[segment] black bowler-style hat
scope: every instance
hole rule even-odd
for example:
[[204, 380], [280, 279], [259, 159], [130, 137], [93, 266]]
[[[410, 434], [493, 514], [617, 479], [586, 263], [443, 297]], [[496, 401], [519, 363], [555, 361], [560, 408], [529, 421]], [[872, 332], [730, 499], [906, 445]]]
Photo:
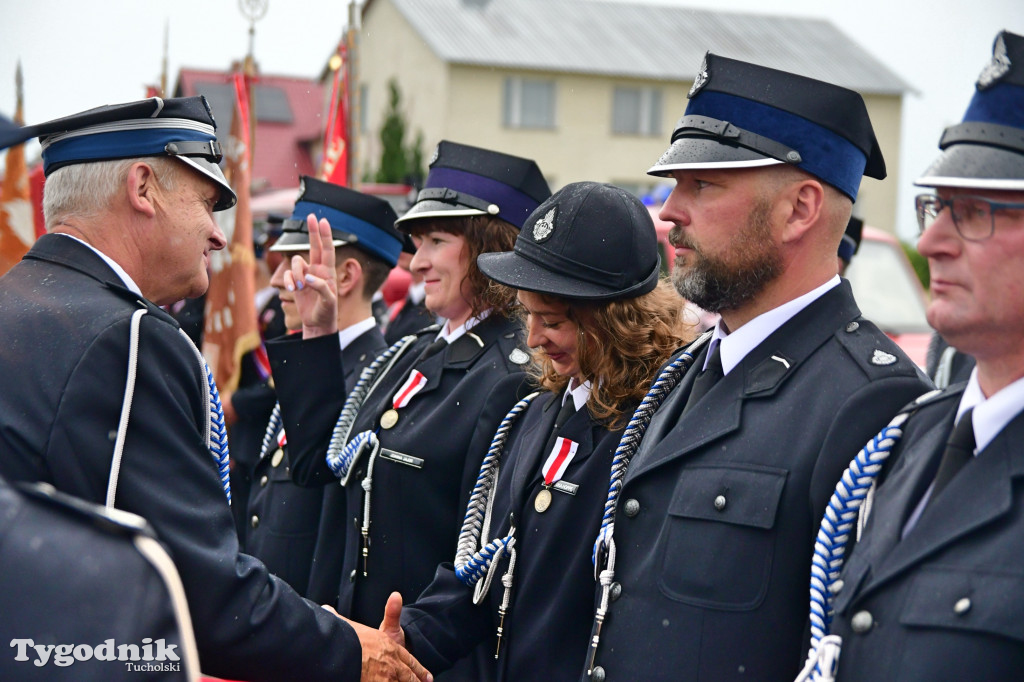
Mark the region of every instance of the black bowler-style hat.
[[409, 221], [428, 218], [446, 218], [464, 216], [491, 215], [502, 219], [519, 228], [534, 209], [552, 194], [537, 164], [533, 160], [449, 141], [441, 141], [435, 151], [424, 186], [411, 207], [398, 221], [399, 229], [409, 229]]
[[993, 190], [1024, 190], [1024, 36], [1002, 30], [994, 41], [992, 58], [982, 71], [976, 83], [976, 90], [961, 123], [947, 128], [943, 133], [939, 146], [943, 153], [914, 184], [927, 187], [954, 187]]
[[179, 160], [217, 184], [221, 191], [214, 210], [223, 210], [233, 207], [237, 198], [218, 165], [223, 155], [215, 134], [216, 124], [205, 96], [163, 99], [158, 97], [127, 103], [103, 106], [44, 123], [22, 128], [22, 141], [39, 136], [46, 177], [62, 167], [74, 164], [155, 156], [169, 156]]
[[480, 270], [490, 278], [511, 287], [565, 298], [602, 301], [637, 297], [656, 288], [660, 273], [656, 230], [647, 208], [634, 195], [614, 185], [591, 182], [576, 182], [564, 187], [539, 206], [529, 217], [519, 233], [512, 252], [480, 254], [477, 260]]
[[671, 146], [647, 173], [657, 176], [669, 176], [673, 170], [756, 167], [789, 163], [832, 185], [855, 201], [863, 174], [880, 180], [886, 177], [885, 164], [862, 97], [857, 92], [815, 79], [707, 53], [688, 96], [689, 102], [672, 135]]
[[394, 226], [397, 216], [390, 204], [385, 200], [334, 184], [303, 175], [300, 179], [300, 192], [291, 218], [284, 221], [282, 235], [270, 250], [274, 252], [308, 251], [310, 247], [307, 218], [310, 213], [318, 219], [325, 218], [330, 223], [334, 246], [352, 245], [382, 260], [393, 267], [397, 264], [398, 256], [402, 249], [402, 235]]

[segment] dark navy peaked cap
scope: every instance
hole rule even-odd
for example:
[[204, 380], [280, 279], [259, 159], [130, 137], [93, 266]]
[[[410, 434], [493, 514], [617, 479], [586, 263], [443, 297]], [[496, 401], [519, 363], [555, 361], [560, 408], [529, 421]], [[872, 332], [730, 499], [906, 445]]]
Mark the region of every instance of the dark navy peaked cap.
[[862, 239], [863, 227], [863, 220], [852, 215], [849, 220], [843, 237], [839, 245], [837, 253], [838, 257], [849, 264], [859, 248], [859, 245]]
[[21, 143], [28, 139], [32, 135], [26, 136], [23, 132], [23, 128], [5, 116], [0, 115], [0, 151], [10, 146]]
[[352, 245], [394, 267], [402, 250], [403, 236], [394, 226], [397, 216], [390, 204], [385, 200], [334, 184], [306, 176], [300, 178], [300, 192], [291, 219], [284, 221], [282, 235], [270, 250], [276, 252], [308, 251], [310, 247], [307, 217], [311, 213], [319, 219], [324, 218], [330, 223], [334, 246]]
[[128, 103], [100, 107], [44, 123], [23, 128], [24, 138], [40, 137], [45, 176], [63, 167], [74, 164], [152, 156], [170, 156], [178, 159], [217, 184], [222, 192], [213, 210], [228, 209], [236, 203], [236, 197], [218, 165], [223, 153], [215, 136], [216, 125], [205, 96], [165, 99], [156, 97]]
[[537, 208], [526, 221], [517, 238], [512, 252], [481, 254], [476, 261], [485, 275], [507, 286], [572, 299], [602, 301], [637, 297], [653, 290], [657, 284], [660, 272], [656, 230], [647, 208], [632, 194], [616, 186], [591, 182], [577, 182], [565, 186]]
[[1024, 190], [1024, 37], [1004, 30], [995, 37], [992, 60], [984, 67], [976, 83], [976, 90], [961, 123], [945, 129], [939, 144], [942, 154], [915, 184], [928, 187], [958, 187], [997, 190]]
[[519, 228], [534, 209], [551, 195], [548, 185], [536, 163], [529, 159], [448, 141], [441, 141], [437, 147], [423, 188], [418, 194], [414, 204], [398, 221], [399, 229], [409, 229], [408, 221], [429, 218], [443, 218], [480, 215], [494, 215]]
[[786, 163], [801, 169], [830, 184], [855, 201], [863, 174], [880, 180], [886, 177], [885, 164], [862, 97], [854, 91], [829, 83], [708, 53], [689, 93], [689, 102], [683, 117], [677, 122], [670, 147], [647, 173], [667, 177], [673, 170], [756, 167]]

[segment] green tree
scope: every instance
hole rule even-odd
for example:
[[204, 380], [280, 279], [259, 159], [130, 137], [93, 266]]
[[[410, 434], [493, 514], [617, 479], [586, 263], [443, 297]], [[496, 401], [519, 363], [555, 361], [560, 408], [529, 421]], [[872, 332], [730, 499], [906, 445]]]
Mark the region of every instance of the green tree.
[[406, 124], [401, 108], [401, 93], [395, 78], [388, 81], [389, 99], [388, 107], [380, 133], [382, 148], [380, 164], [375, 176], [375, 181], [383, 183], [418, 183], [424, 177], [423, 166], [423, 135], [421, 131], [417, 133], [415, 142], [407, 147], [404, 143]]

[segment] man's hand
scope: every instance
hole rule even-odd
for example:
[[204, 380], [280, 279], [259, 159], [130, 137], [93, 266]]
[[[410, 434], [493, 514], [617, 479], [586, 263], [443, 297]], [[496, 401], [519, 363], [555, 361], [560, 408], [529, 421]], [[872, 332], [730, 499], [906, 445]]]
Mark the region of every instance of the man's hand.
[[337, 333], [337, 312], [338, 304], [336, 286], [335, 253], [330, 225], [326, 219], [318, 219], [311, 213], [307, 218], [310, 246], [309, 263], [297, 255], [292, 257], [291, 269], [284, 272], [285, 288], [294, 293], [294, 299], [303, 323], [303, 339]]
[[387, 601], [383, 619], [380, 625], [379, 630], [385, 634], [397, 644], [405, 649], [405, 640], [404, 631], [400, 625], [400, 619], [402, 611], [402, 600], [401, 595], [397, 592], [392, 592]]
[[[433, 677], [413, 656], [384, 633], [346, 618], [339, 616], [353, 627], [360, 641], [362, 658], [361, 682], [393, 681], [406, 682], [433, 682]], [[336, 610], [324, 604], [323, 608], [337, 615]], [[402, 598], [398, 597], [400, 607]]]

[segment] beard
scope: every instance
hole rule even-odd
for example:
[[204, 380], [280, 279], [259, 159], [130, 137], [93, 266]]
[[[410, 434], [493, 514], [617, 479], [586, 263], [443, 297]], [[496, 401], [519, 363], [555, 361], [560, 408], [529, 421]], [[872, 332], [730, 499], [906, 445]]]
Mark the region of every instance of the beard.
[[716, 313], [737, 308], [761, 293], [768, 284], [779, 276], [782, 270], [782, 258], [779, 248], [772, 239], [770, 222], [771, 202], [764, 197], [757, 199], [748, 214], [745, 227], [735, 236], [727, 252], [721, 256], [708, 255], [677, 226], [672, 228], [669, 237], [670, 243], [692, 249], [685, 262], [677, 259], [672, 272], [672, 282], [681, 296], [707, 311]]

